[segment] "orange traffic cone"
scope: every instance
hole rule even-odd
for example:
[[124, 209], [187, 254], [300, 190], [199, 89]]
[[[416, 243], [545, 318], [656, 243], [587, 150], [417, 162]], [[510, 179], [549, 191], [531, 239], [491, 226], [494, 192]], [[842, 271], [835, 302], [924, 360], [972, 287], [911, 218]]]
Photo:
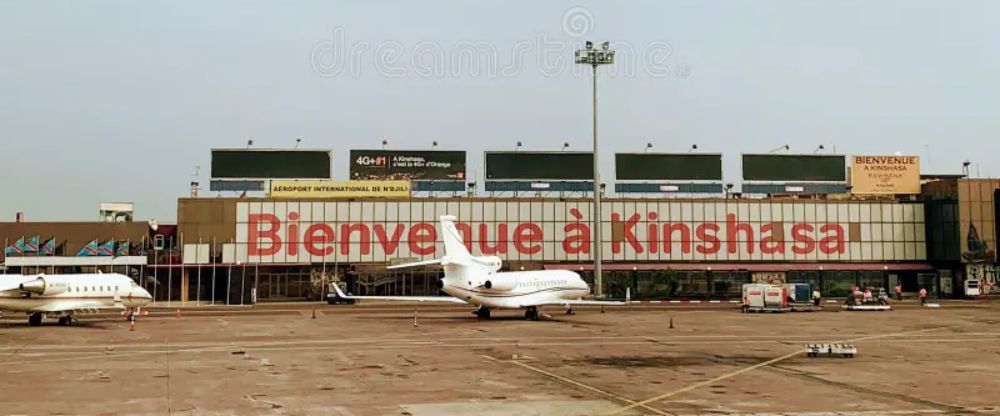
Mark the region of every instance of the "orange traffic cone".
[[179, 308], [176, 309], [176, 315], [175, 313], [176, 318], [180, 319], [181, 317], [181, 312]]

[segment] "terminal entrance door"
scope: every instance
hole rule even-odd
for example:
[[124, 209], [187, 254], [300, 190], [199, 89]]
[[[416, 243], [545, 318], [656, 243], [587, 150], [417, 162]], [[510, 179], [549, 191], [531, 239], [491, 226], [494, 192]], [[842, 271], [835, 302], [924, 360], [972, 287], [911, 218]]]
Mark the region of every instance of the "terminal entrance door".
[[350, 273], [354, 278], [354, 293], [359, 295], [376, 296], [433, 296], [440, 295], [440, 280], [443, 276], [443, 271], [436, 268], [421, 268], [386, 270], [383, 266], [358, 267]]
[[272, 301], [305, 300], [310, 299], [311, 291], [310, 269], [305, 267], [271, 267], [266, 270], [261, 268], [257, 284], [257, 301]]

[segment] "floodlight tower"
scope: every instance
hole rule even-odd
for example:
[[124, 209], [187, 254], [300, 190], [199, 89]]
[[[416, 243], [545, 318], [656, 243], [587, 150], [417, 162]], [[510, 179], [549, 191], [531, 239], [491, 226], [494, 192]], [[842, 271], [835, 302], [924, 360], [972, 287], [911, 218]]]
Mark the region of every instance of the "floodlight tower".
[[594, 275], [595, 297], [603, 297], [603, 289], [601, 259], [602, 255], [601, 204], [601, 189], [599, 169], [597, 120], [597, 70], [599, 65], [609, 65], [614, 63], [615, 50], [610, 49], [610, 42], [604, 42], [596, 49], [593, 42], [587, 41], [584, 49], [575, 51], [575, 60], [576, 64], [588, 65], [592, 66], [593, 84], [592, 94], [593, 110], [593, 147], [594, 203], [593, 234]]

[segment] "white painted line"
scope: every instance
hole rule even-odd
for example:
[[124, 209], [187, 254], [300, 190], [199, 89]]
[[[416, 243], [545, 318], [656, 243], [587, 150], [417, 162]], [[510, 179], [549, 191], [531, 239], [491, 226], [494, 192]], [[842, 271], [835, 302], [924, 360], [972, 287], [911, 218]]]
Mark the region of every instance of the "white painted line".
[[681, 303], [681, 301], [679, 300], [670, 300], [669, 302], [673, 304], [677, 303]]
[[828, 299], [827, 301], [826, 299], [826, 303], [837, 303], [840, 301], [836, 300], [832, 300]]
[[696, 303], [701, 303], [701, 301], [699, 300], [690, 300], [689, 303], [698, 304]]
[[719, 300], [710, 300], [709, 303], [721, 303], [721, 301]]

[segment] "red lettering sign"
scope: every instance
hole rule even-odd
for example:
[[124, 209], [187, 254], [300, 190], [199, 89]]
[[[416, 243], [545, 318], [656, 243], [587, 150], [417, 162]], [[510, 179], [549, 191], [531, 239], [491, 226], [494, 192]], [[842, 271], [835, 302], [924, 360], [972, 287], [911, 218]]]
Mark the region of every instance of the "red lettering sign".
[[[786, 254], [805, 255], [819, 252], [827, 255], [848, 253], [845, 225], [834, 223], [794, 223], [788, 236], [780, 223], [754, 223], [737, 221], [735, 214], [727, 214], [725, 222], [685, 222], [657, 221], [660, 215], [649, 211], [644, 222], [641, 213], [634, 213], [624, 222], [620, 213], [611, 213], [612, 222], [621, 225], [621, 234], [612, 239], [612, 253], [621, 253], [628, 249], [631, 253], [672, 254], [678, 242], [682, 254], [714, 255], [725, 249], [727, 253], [749, 255], [758, 250], [764, 254]], [[436, 252], [437, 224], [428, 222], [404, 223], [365, 223], [357, 222], [300, 224], [300, 213], [291, 212], [283, 219], [269, 213], [247, 214], [247, 255], [252, 256], [272, 256], [282, 252], [294, 258], [300, 251], [315, 256], [371, 254], [373, 240], [386, 256], [405, 255], [427, 256], [444, 254]], [[513, 251], [527, 256], [542, 253], [546, 237], [539, 222], [513, 222], [455, 223], [469, 251], [476, 247], [482, 255], [502, 255]], [[590, 225], [583, 221], [580, 212], [574, 208], [570, 210], [571, 221], [562, 226], [565, 237], [555, 245], [569, 255], [590, 254], [592, 243]], [[639, 226], [645, 227], [647, 241], [640, 241], [636, 233]], [[408, 253], [399, 253], [405, 235]]]

